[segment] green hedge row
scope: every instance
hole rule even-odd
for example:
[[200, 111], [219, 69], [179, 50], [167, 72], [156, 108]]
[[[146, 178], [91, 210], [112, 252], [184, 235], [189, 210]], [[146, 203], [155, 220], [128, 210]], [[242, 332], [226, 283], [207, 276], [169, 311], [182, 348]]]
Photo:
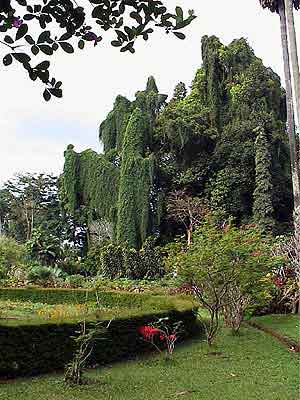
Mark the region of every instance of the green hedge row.
[[28, 301], [36, 303], [59, 304], [80, 304], [99, 300], [102, 305], [107, 307], [111, 306], [134, 307], [141, 305], [150, 300], [155, 296], [157, 302], [159, 297], [166, 298], [166, 296], [155, 295], [148, 293], [138, 293], [126, 292], [108, 291], [77, 289], [59, 289], [37, 288], [0, 288], [0, 300], [7, 300], [27, 302]]
[[[44, 323], [40, 325], [32, 324], [16, 326], [10, 326], [0, 325], [0, 376], [9, 378], [10, 377], [33, 375], [63, 369], [67, 362], [71, 360], [74, 350], [74, 342], [71, 338], [78, 329], [78, 323], [65, 323]], [[134, 355], [138, 352], [147, 350], [151, 345], [140, 340], [137, 330], [141, 326], [146, 325], [154, 321], [158, 318], [168, 316], [171, 321], [176, 321], [183, 320], [185, 328], [185, 336], [189, 336], [198, 330], [195, 314], [192, 310], [186, 310], [184, 311], [172, 311], [165, 313], [158, 313], [150, 314], [134, 318], [124, 318], [116, 319], [112, 321], [103, 340], [98, 341], [94, 349], [91, 362], [101, 364], [109, 362]]]

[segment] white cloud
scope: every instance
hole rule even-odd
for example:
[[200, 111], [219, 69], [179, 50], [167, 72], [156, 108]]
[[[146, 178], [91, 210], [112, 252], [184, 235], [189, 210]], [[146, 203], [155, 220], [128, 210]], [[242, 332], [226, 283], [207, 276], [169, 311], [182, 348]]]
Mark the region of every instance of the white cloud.
[[[201, 65], [201, 37], [206, 34], [218, 36], [226, 44], [238, 37], [246, 37], [258, 56], [262, 58], [266, 66], [271, 66], [281, 77], [283, 72], [279, 24], [279, 17], [259, 7], [259, 1], [240, 0], [214, 1], [209, 2], [198, 0], [165, 0], [166, 5], [172, 8], [179, 4], [185, 9], [194, 9], [198, 18], [186, 30], [186, 41], [180, 41], [171, 35], [167, 36], [162, 31], [154, 34], [147, 43], [140, 40], [135, 55], [120, 53], [108, 43], [69, 55], [60, 52], [52, 58], [52, 70], [56, 78], [63, 81], [64, 99], [54, 99], [49, 103], [45, 103], [41, 98], [42, 88], [37, 82], [33, 83], [25, 75], [22, 68], [15, 66], [1, 69], [0, 78], [1, 97], [0, 120], [0, 182], [19, 171], [52, 171], [58, 174], [63, 164], [63, 152], [68, 143], [73, 143], [78, 151], [88, 146], [99, 150], [98, 139], [98, 126], [112, 107], [115, 96], [121, 94], [133, 99], [135, 91], [144, 89], [148, 75], [154, 75], [161, 92], [171, 94], [175, 85], [180, 81], [190, 84], [197, 68]], [[299, 26], [300, 18], [297, 14], [295, 26]]]

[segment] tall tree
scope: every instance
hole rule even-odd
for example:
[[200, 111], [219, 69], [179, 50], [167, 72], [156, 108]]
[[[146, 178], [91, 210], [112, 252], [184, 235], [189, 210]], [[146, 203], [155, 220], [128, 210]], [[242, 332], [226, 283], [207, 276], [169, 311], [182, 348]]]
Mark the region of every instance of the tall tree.
[[299, 64], [297, 48], [297, 43], [295, 25], [293, 10], [294, 7], [297, 11], [300, 7], [300, 3], [299, 0], [295, 1], [296, 0], [285, 0], [285, 9], [288, 29], [289, 37], [289, 46], [291, 62], [293, 79], [294, 86], [294, 90], [295, 104], [298, 122], [298, 125], [300, 125], [300, 79]]
[[[283, 56], [284, 69], [286, 92], [287, 116], [287, 131], [289, 139], [290, 152], [293, 190], [294, 202], [294, 226], [295, 234], [299, 239], [300, 231], [300, 198], [299, 175], [299, 149], [297, 144], [294, 113], [293, 100], [292, 79], [291, 74], [290, 59], [288, 41], [288, 35], [287, 20], [285, 10], [285, 4], [284, 0], [259, 0], [263, 8], [268, 8], [271, 12], [275, 12], [279, 14], [280, 19], [281, 37]], [[294, 8], [298, 9], [300, 5], [300, 0], [292, 0]]]
[[257, 128], [257, 135], [255, 143], [255, 169], [256, 173], [255, 180], [255, 189], [253, 195], [254, 199], [253, 210], [253, 215], [255, 220], [262, 229], [264, 231], [269, 232], [273, 230], [274, 224], [274, 218], [273, 220], [274, 211], [272, 201], [272, 194], [273, 188], [271, 170], [272, 161], [268, 139], [264, 127]]

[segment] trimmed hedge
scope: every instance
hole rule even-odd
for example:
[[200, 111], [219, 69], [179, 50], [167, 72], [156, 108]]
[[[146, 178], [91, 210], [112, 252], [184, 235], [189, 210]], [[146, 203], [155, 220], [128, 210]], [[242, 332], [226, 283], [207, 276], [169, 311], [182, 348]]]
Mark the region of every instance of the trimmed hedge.
[[[32, 324], [17, 326], [0, 326], [0, 376], [8, 378], [20, 376], [33, 375], [63, 369], [66, 364], [71, 360], [74, 352], [74, 341], [71, 337], [79, 327], [78, 323], [44, 323], [40, 325]], [[148, 350], [151, 345], [140, 340], [138, 334], [137, 329], [154, 321], [158, 318], [169, 316], [170, 322], [182, 320], [185, 327], [185, 337], [189, 336], [196, 332], [198, 328], [196, 321], [195, 313], [191, 310], [184, 311], [172, 311], [165, 313], [160, 313], [150, 314], [138, 317], [125, 319], [120, 318], [112, 321], [105, 335], [104, 340], [99, 340], [94, 348], [91, 362], [102, 364], [120, 359], [125, 357], [129, 357], [139, 352]]]
[[159, 298], [166, 299], [166, 296], [162, 295], [147, 293], [139, 293], [112, 291], [104, 291], [93, 289], [65, 289], [31, 288], [0, 288], [0, 300], [8, 300], [25, 302], [44, 303], [53, 305], [56, 304], [82, 304], [88, 302], [98, 301], [105, 307], [115, 306], [130, 307], [134, 307], [145, 304], [148, 301], [153, 301], [154, 296], [157, 302]]

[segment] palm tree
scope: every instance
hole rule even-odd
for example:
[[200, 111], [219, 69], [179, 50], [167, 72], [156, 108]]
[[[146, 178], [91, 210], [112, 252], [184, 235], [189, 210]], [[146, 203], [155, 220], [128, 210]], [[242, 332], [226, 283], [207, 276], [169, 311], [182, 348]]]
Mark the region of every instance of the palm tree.
[[[283, 56], [286, 91], [287, 117], [287, 130], [289, 141], [291, 164], [294, 204], [294, 225], [295, 235], [299, 237], [300, 231], [300, 201], [299, 174], [298, 151], [296, 136], [293, 101], [292, 80], [291, 76], [290, 59], [288, 41], [288, 31], [284, 0], [259, 0], [262, 7], [267, 8], [272, 12], [276, 12], [280, 16], [281, 37]], [[300, 0], [292, 0], [295, 8], [299, 8]]]
[[291, 0], [285, 0], [285, 10], [288, 30], [289, 36], [289, 46], [291, 62], [293, 79], [294, 85], [295, 107], [296, 108], [298, 123], [298, 127], [300, 124], [300, 80], [299, 65], [297, 49], [297, 45], [295, 25], [294, 18], [293, 9], [294, 7], [297, 11], [300, 7], [300, 0], [295, 1]]
[[[295, 30], [295, 26], [293, 16], [293, 7], [298, 10], [300, 6], [300, 0], [259, 0], [263, 8], [268, 8], [271, 12], [275, 12], [279, 14], [280, 20], [281, 36], [283, 56], [286, 91], [287, 117], [287, 130], [289, 141], [291, 165], [294, 205], [293, 215], [296, 258], [300, 261], [300, 215], [299, 170], [299, 146], [297, 145], [293, 101], [293, 94], [290, 61], [290, 52], [293, 66], [294, 87], [298, 117], [298, 123], [300, 123], [300, 101], [299, 70], [297, 52]], [[298, 312], [300, 315], [300, 293], [298, 299]], [[289, 54], [288, 31], [289, 29], [290, 49]]]

